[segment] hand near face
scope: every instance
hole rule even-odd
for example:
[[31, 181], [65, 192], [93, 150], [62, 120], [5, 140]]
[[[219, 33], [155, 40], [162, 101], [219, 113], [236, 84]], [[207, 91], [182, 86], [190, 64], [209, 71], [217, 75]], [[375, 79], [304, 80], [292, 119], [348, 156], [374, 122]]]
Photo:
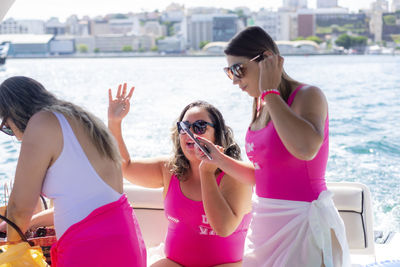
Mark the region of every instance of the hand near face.
[[268, 89], [277, 89], [280, 83], [283, 69], [283, 65], [284, 59], [279, 55], [274, 54], [270, 51], [264, 51], [264, 59], [259, 62], [260, 75], [259, 78], [259, 88], [261, 92], [262, 92]]
[[196, 137], [202, 145], [206, 147], [210, 153], [210, 154], [213, 159], [211, 161], [196, 145], [195, 151], [196, 157], [202, 161], [199, 166], [200, 172], [205, 173], [214, 173], [218, 167], [217, 164], [216, 159], [216, 155], [217, 155], [224, 152], [224, 148], [220, 146], [214, 144], [208, 140], [204, 138], [197, 136]]
[[115, 121], [120, 122], [128, 113], [130, 109], [130, 100], [132, 96], [134, 89], [134, 87], [131, 88], [128, 94], [127, 93], [127, 84], [125, 83], [122, 85], [121, 83], [118, 87], [118, 88], [115, 100], [112, 96], [112, 91], [113, 90], [109, 89], [109, 99], [108, 116], [108, 120], [111, 121]]

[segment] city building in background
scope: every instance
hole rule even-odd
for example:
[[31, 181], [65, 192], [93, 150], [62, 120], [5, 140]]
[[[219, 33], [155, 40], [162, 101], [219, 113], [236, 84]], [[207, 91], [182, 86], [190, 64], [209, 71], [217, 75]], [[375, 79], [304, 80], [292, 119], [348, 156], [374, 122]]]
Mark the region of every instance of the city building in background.
[[[281, 46], [284, 53], [335, 53], [340, 52], [363, 53], [366, 46], [386, 46], [395, 49], [400, 47], [400, 0], [375, 0], [368, 9], [351, 12], [346, 8], [338, 6], [338, 0], [317, 0], [315, 8], [308, 8], [307, 0], [282, 0], [282, 6], [277, 9], [262, 8], [255, 12], [246, 7], [238, 7], [232, 10], [213, 7], [197, 7], [186, 9], [184, 5], [172, 3], [163, 11], [156, 10], [152, 12], [108, 14], [104, 16], [88, 17], [79, 17], [72, 14], [64, 22], [55, 17], [46, 21], [38, 20], [20, 20], [9, 18], [0, 23], [0, 40], [9, 39], [10, 56], [19, 56], [32, 54], [32, 56], [43, 55], [58, 56], [62, 55], [118, 53], [132, 54], [144, 52], [166, 54], [187, 54], [199, 52], [214, 54], [222, 54], [224, 45], [237, 33], [245, 27], [256, 25], [262, 27], [276, 41], [282, 41]], [[294, 43], [290, 41], [308, 41], [303, 43]]]
[[317, 0], [317, 8], [333, 8], [338, 7], [338, 0]]

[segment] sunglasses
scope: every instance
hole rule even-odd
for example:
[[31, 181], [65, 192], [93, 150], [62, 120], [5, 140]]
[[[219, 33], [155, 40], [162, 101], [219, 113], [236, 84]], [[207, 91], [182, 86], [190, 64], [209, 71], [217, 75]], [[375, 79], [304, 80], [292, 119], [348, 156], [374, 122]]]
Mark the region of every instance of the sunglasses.
[[[201, 135], [205, 133], [208, 125], [214, 128], [214, 125], [211, 123], [207, 122], [203, 120], [198, 120], [192, 123], [192, 124], [187, 121], [182, 122], [190, 129], [191, 127], [193, 131], [196, 134]], [[177, 127], [179, 134], [185, 134], [184, 130], [181, 127], [178, 121], [177, 123]]]
[[232, 81], [234, 77], [236, 77], [240, 79], [244, 77], [245, 73], [245, 69], [244, 65], [252, 61], [259, 62], [264, 59], [264, 55], [262, 54], [260, 54], [251, 59], [246, 63], [236, 63], [229, 67], [225, 67], [224, 70], [224, 71], [228, 77], [229, 77]]
[[14, 136], [15, 135], [13, 131], [12, 131], [10, 127], [5, 125], [6, 119], [3, 119], [2, 123], [0, 125], [0, 131], [1, 131], [6, 134], [12, 136]]

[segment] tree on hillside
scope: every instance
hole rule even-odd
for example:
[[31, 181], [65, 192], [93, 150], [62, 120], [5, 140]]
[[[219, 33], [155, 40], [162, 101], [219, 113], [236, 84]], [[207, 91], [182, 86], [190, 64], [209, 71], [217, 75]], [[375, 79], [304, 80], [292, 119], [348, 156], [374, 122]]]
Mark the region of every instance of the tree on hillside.
[[392, 15], [385, 15], [384, 17], [383, 15], [383, 20], [386, 25], [396, 25], [396, 16]]
[[78, 44], [77, 46], [77, 50], [81, 53], [87, 53], [88, 51], [88, 46], [85, 44]]
[[319, 37], [315, 36], [309, 36], [305, 39], [308, 40], [313, 41], [317, 43], [317, 44], [321, 44], [322, 42], [322, 41]]
[[133, 51], [132, 46], [126, 45], [124, 47], [123, 45], [122, 51], [125, 52], [132, 52]]
[[363, 36], [350, 36], [346, 34], [341, 34], [335, 42], [336, 45], [344, 47], [346, 49], [348, 49], [352, 47], [354, 48], [357, 47], [357, 48], [364, 47], [367, 45], [367, 37]]
[[203, 47], [207, 45], [209, 42], [210, 41], [201, 41], [199, 45], [199, 48], [202, 49], [203, 49]]
[[343, 47], [346, 49], [349, 49], [351, 46], [351, 40], [350, 36], [346, 34], [343, 34], [339, 36], [335, 42], [336, 45]]

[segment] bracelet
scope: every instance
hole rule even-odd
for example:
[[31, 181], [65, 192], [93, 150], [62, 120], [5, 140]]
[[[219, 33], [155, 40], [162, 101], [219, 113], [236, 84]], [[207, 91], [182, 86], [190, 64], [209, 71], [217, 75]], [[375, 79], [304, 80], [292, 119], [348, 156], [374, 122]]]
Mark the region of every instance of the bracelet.
[[264, 91], [261, 96], [261, 99], [264, 100], [265, 96], [267, 96], [269, 94], [273, 94], [280, 95], [280, 94], [279, 90], [275, 89], [269, 89], [265, 91]]

